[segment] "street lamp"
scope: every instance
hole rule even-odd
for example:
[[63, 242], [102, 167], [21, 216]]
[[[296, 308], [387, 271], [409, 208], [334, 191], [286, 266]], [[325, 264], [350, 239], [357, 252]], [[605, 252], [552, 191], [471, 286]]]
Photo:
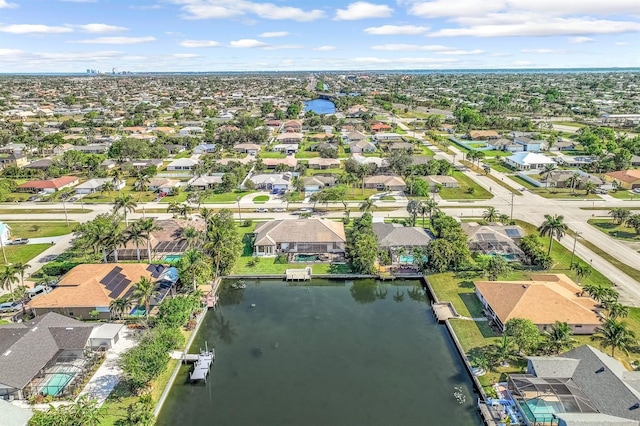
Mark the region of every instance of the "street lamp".
[[237, 204], [238, 208], [238, 213], [240, 222], [242, 220], [240, 206], [240, 196], [237, 196], [236, 199]]
[[511, 195], [511, 199], [510, 208], [511, 206], [510, 213], [510, 220], [513, 220], [513, 216], [514, 202], [514, 192], [512, 192]]
[[580, 234], [582, 233], [578, 231], [574, 231], [574, 241], [572, 253], [570, 263], [570, 270], [573, 265], [573, 261], [574, 259], [577, 241], [578, 236], [582, 235]]

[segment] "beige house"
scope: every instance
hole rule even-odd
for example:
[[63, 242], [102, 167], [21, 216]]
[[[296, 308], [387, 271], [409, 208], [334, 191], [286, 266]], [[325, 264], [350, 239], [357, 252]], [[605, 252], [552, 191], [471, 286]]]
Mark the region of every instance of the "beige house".
[[504, 326], [510, 319], [517, 318], [529, 319], [542, 331], [549, 330], [556, 321], [566, 322], [575, 334], [593, 334], [596, 327], [600, 326], [601, 318], [597, 302], [583, 292], [582, 288], [564, 274], [540, 274], [531, 276], [531, 281], [475, 281], [476, 293], [484, 307], [488, 317], [496, 323], [500, 329], [504, 331]]
[[254, 254], [258, 256], [271, 256], [284, 253], [345, 253], [346, 238], [343, 223], [324, 219], [311, 218], [309, 219], [285, 219], [275, 220], [258, 224], [255, 229]]
[[388, 190], [393, 191], [404, 191], [406, 188], [406, 184], [404, 180], [398, 176], [384, 175], [377, 175], [375, 176], [371, 176], [364, 179], [364, 187], [368, 189]]
[[308, 162], [309, 168], [314, 169], [325, 169], [340, 168], [340, 160], [331, 158], [322, 158], [318, 157], [316, 158], [310, 158]]

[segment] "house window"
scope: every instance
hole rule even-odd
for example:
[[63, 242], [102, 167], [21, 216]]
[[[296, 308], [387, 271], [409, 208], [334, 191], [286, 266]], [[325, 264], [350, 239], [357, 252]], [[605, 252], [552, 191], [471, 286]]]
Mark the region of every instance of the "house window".
[[584, 326], [580, 325], [576, 325], [573, 327], [577, 328], [581, 328]]

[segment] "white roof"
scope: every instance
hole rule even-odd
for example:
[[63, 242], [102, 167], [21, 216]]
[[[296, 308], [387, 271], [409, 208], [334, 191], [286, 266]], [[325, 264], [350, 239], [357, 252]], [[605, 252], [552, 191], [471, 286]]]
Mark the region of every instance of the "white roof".
[[99, 188], [105, 184], [107, 182], [111, 182], [114, 180], [111, 178], [95, 178], [87, 181], [77, 186], [76, 185], [76, 189], [95, 189]]
[[552, 159], [544, 155], [538, 153], [530, 152], [519, 152], [507, 158], [514, 163], [523, 165], [538, 164], [557, 164]]
[[167, 167], [171, 167], [182, 166], [180, 167], [188, 166], [192, 166], [198, 164], [198, 161], [191, 158], [180, 158], [182, 159], [177, 159], [168, 164]]
[[111, 339], [115, 337], [120, 331], [123, 327], [123, 324], [106, 323], [94, 328], [90, 335], [90, 339]]

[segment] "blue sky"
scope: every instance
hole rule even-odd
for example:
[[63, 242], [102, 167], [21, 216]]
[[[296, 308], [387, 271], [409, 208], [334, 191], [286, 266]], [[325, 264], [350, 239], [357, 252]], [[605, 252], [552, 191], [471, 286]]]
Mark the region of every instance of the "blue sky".
[[382, 69], [544, 68], [565, 67], [640, 67], [640, 0], [378, 0], [374, 1], [306, 0], [0, 0], [0, 72], [82, 72], [87, 69], [145, 71], [353, 70]]

